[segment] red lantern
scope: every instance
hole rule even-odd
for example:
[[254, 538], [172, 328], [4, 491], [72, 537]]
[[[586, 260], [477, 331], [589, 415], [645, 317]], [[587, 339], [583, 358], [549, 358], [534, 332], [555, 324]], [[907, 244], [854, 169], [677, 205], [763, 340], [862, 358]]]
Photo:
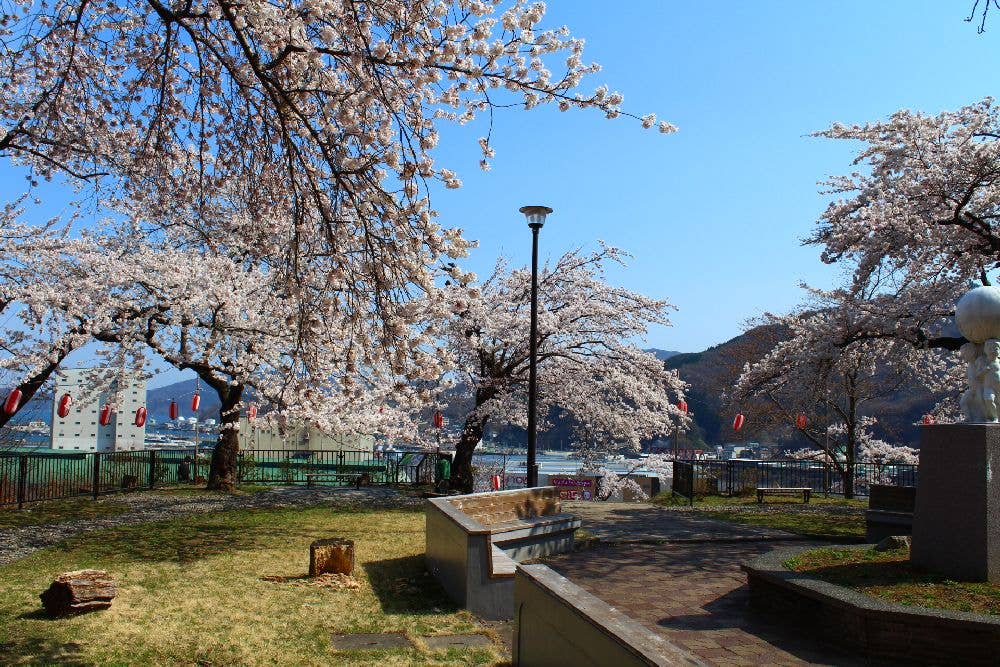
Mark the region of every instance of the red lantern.
[[491, 478], [491, 488], [495, 491], [499, 491], [501, 487], [501, 480], [500, 475], [492, 475]]
[[256, 418], [258, 409], [256, 405], [252, 404], [247, 407], [247, 415], [248, 421], [252, 421]]
[[197, 391], [192, 397], [191, 411], [196, 414], [200, 406], [200, 395]]
[[3, 409], [6, 415], [10, 416], [16, 413], [19, 408], [23, 394], [19, 388], [14, 388], [9, 394], [4, 404]]
[[147, 417], [147, 409], [141, 405], [137, 410], [135, 416], [134, 424], [138, 427], [142, 427], [145, 425]]
[[438, 429], [443, 428], [444, 423], [444, 419], [443, 414], [439, 411], [435, 411], [433, 418], [433, 426]]
[[740, 431], [745, 423], [745, 416], [741, 413], [735, 416], [732, 427], [734, 431]]
[[101, 409], [99, 421], [101, 426], [106, 426], [110, 424], [113, 412], [111, 404], [105, 404]]
[[684, 399], [680, 399], [677, 403], [677, 407], [682, 413], [687, 414], [688, 410], [688, 404]]
[[72, 399], [70, 394], [66, 393], [59, 400], [57, 409], [57, 413], [60, 418], [64, 418], [68, 416]]
[[805, 414], [799, 414], [797, 415], [795, 423], [797, 428], [800, 430], [804, 430], [808, 424], [808, 420]]
[[169, 418], [172, 420], [176, 420], [179, 414], [179, 410], [176, 401], [172, 400], [169, 407]]
[[936, 420], [933, 416], [929, 414], [925, 414], [922, 419], [923, 425], [932, 425], [936, 424]]

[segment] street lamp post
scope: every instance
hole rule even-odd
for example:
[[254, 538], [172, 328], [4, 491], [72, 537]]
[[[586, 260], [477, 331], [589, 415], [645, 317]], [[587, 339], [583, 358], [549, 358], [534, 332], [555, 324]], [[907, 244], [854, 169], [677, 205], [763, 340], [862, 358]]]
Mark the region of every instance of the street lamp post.
[[525, 216], [532, 233], [532, 276], [530, 334], [529, 347], [530, 353], [528, 403], [528, 440], [527, 463], [527, 484], [528, 488], [538, 486], [538, 467], [536, 457], [537, 422], [536, 418], [537, 406], [537, 295], [538, 251], [538, 236], [548, 214], [552, 212], [551, 208], [544, 206], [524, 206], [518, 210]]

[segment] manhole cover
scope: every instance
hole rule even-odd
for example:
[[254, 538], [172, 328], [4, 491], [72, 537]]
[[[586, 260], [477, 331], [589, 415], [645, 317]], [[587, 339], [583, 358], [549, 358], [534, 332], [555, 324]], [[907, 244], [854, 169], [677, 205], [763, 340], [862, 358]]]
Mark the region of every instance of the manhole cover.
[[341, 650], [376, 649], [407, 648], [412, 648], [413, 645], [408, 638], [403, 635], [395, 633], [377, 633], [375, 634], [357, 634], [333, 635], [332, 640], [334, 648]]
[[487, 646], [491, 644], [491, 640], [487, 636], [479, 634], [470, 634], [466, 635], [449, 635], [425, 637], [422, 638], [432, 650], [446, 649], [454, 647], [462, 647], [460, 648]]

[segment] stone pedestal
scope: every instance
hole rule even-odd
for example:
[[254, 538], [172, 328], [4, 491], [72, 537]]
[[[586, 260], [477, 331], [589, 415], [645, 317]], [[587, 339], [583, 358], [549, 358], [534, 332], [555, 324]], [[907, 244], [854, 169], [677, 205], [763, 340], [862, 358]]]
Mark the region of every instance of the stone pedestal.
[[945, 424], [921, 427], [920, 467], [913, 523], [911, 561], [914, 565], [960, 581], [1000, 581], [1000, 424]]

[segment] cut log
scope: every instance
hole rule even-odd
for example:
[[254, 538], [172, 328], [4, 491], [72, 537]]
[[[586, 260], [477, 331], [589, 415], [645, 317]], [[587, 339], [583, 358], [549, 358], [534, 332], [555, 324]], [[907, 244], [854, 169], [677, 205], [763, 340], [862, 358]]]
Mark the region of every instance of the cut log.
[[57, 617], [109, 608], [117, 592], [115, 582], [105, 570], [85, 569], [63, 573], [57, 576], [48, 589], [39, 596], [46, 613], [50, 616]]
[[316, 576], [326, 573], [331, 573], [351, 575], [354, 567], [355, 554], [353, 541], [340, 538], [331, 538], [315, 541], [310, 546], [310, 565], [309, 572], [310, 576]]

